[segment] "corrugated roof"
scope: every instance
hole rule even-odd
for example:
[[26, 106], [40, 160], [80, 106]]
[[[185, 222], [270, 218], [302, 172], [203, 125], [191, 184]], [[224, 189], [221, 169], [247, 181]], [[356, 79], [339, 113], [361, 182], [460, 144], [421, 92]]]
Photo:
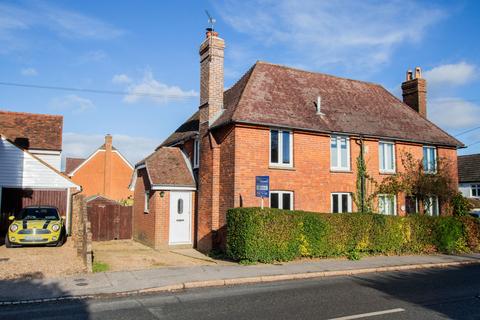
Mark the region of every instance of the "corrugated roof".
[[458, 156], [458, 170], [459, 182], [480, 182], [480, 154], [474, 154], [470, 155]]
[[63, 116], [26, 113], [22, 112], [13, 112], [0, 110], [0, 131], [7, 136], [17, 145], [27, 149], [36, 149], [56, 151], [62, 151], [62, 140]]

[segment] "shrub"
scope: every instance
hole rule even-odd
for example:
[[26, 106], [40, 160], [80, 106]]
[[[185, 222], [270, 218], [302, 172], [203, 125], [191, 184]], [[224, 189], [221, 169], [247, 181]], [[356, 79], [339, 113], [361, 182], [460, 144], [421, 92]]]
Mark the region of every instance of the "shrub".
[[228, 257], [245, 263], [260, 262], [287, 261], [302, 257], [326, 257], [345, 256], [351, 259], [357, 259], [366, 254], [413, 254], [439, 252], [450, 253], [455, 252], [480, 251], [480, 223], [472, 217], [431, 217], [423, 215], [414, 215], [403, 217], [361, 213], [337, 214], [326, 214], [298, 211], [290, 211], [266, 208], [235, 208], [227, 212], [227, 240], [226, 253]]

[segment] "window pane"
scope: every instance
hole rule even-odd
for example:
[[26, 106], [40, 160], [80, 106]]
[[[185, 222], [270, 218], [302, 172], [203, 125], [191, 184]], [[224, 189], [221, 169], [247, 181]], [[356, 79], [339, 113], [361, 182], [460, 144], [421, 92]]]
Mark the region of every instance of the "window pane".
[[282, 209], [289, 210], [291, 210], [291, 194], [287, 193], [284, 193], [282, 198]]
[[276, 130], [271, 130], [271, 163], [278, 163], [278, 155], [279, 149], [278, 151], [279, 146], [278, 141], [278, 131]]
[[436, 171], [436, 149], [434, 148], [430, 148], [430, 154], [431, 168], [430, 166], [431, 171]]
[[341, 167], [343, 168], [347, 168], [348, 166], [347, 148], [347, 139], [345, 138], [341, 138]]
[[379, 196], [379, 213], [384, 214], [385, 214], [385, 197], [383, 196]]
[[342, 197], [342, 208], [341, 212], [348, 212], [348, 196], [347, 194], [343, 194]]
[[271, 193], [270, 198], [270, 207], [273, 208], [279, 208], [279, 194], [277, 193]]
[[392, 197], [388, 197], [388, 205], [389, 203], [388, 210], [388, 214], [390, 215], [394, 215], [394, 209], [395, 211], [394, 206], [395, 208], [394, 198]]
[[284, 131], [282, 132], [282, 136], [283, 142], [282, 140], [283, 146], [282, 144], [283, 154], [283, 163], [285, 164], [289, 164], [290, 162], [290, 132], [286, 131]]
[[389, 170], [393, 170], [393, 145], [391, 144], [386, 144], [386, 157], [385, 161], [386, 169]]
[[380, 168], [381, 170], [385, 170], [385, 145], [384, 143], [380, 143], [379, 146], [379, 150]]
[[338, 196], [337, 194], [333, 194], [332, 197], [332, 212], [334, 213], [338, 213], [339, 211], [339, 207], [338, 205], [339, 201]]
[[338, 160], [337, 151], [338, 153], [337, 146], [337, 141], [336, 137], [332, 137], [331, 140], [331, 151], [330, 149], [331, 157], [331, 167], [338, 167]]
[[438, 202], [438, 198], [434, 197], [432, 197], [432, 215], [434, 216], [438, 216], [439, 214]]
[[428, 171], [428, 151], [426, 147], [424, 147], [423, 150], [423, 163], [424, 171]]
[[183, 212], [183, 199], [178, 199], [177, 206], [177, 212], [178, 214], [182, 214]]

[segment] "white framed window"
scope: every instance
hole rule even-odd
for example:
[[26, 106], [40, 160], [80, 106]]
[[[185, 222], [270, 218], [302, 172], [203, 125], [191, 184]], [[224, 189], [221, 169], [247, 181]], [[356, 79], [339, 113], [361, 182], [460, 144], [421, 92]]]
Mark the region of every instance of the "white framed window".
[[480, 197], [480, 184], [472, 184], [471, 187], [471, 197]]
[[379, 144], [379, 168], [381, 173], [395, 173], [395, 144], [391, 142], [386, 142], [380, 141]]
[[200, 155], [200, 142], [198, 138], [197, 137], [194, 141], [193, 156], [193, 166], [194, 168], [198, 168], [199, 167]]
[[331, 193], [331, 212], [334, 213], [341, 213], [352, 212], [352, 198], [350, 193]]
[[436, 173], [437, 167], [437, 156], [436, 147], [424, 146], [423, 149], [423, 164], [424, 172], [429, 173]]
[[418, 213], [419, 211], [418, 203], [418, 199], [414, 196], [406, 196], [405, 199], [405, 210], [407, 214], [411, 214]]
[[396, 215], [396, 196], [394, 195], [382, 194], [378, 196], [378, 206], [379, 212], [380, 214], [389, 215]]
[[331, 139], [330, 151], [331, 159], [331, 170], [336, 171], [350, 171], [350, 142], [348, 137], [342, 136], [332, 136]]
[[144, 212], [149, 212], [149, 203], [150, 195], [150, 191], [146, 190], [145, 192], [144, 205]]
[[270, 194], [270, 208], [275, 208], [289, 210], [293, 210], [294, 208], [294, 196], [293, 192], [289, 191], [271, 191]]
[[439, 208], [439, 204], [438, 197], [434, 196], [425, 199], [424, 204], [426, 214], [430, 216], [439, 216], [440, 212]]
[[293, 138], [292, 131], [288, 130], [272, 129], [270, 131], [270, 165], [277, 166], [293, 167]]

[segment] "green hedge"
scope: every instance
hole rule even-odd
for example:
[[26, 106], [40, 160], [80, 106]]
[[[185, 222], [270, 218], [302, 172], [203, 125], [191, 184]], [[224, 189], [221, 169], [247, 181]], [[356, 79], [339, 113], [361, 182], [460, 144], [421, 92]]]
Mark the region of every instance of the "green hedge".
[[404, 217], [354, 213], [348, 214], [326, 214], [298, 211], [288, 211], [276, 209], [244, 208], [235, 208], [227, 212], [227, 242], [226, 253], [231, 259], [255, 262], [289, 261], [301, 257], [324, 257], [347, 256], [353, 259], [357, 258], [362, 254], [414, 254], [440, 252], [447, 253], [480, 251], [480, 223], [472, 217], [434, 217], [415, 215]]

